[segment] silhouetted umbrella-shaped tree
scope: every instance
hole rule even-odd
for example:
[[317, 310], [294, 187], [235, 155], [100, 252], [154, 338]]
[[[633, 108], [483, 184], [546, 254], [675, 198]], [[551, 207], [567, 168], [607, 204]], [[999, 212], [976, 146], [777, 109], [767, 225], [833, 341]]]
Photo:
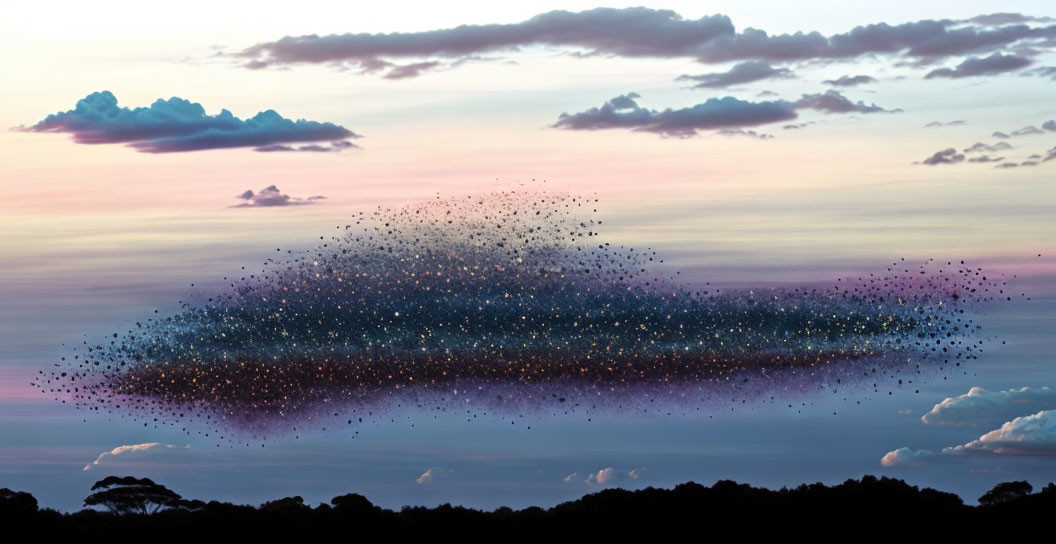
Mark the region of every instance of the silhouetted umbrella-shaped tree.
[[987, 506], [997, 504], [1028, 495], [1033, 491], [1033, 486], [1026, 481], [1012, 481], [998, 484], [979, 498], [979, 504]]
[[130, 476], [126, 477], [110, 476], [95, 483], [91, 489], [94, 493], [85, 498], [84, 506], [93, 506], [100, 505], [106, 507], [111, 513], [124, 514], [131, 513], [152, 514], [163, 508], [179, 506], [181, 496], [162, 485], [158, 484], [147, 478], [138, 479]]

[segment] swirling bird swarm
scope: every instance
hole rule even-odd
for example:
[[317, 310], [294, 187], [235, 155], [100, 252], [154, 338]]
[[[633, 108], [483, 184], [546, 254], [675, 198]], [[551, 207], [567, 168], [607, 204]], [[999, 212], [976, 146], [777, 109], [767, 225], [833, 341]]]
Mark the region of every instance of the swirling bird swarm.
[[945, 368], [977, 356], [983, 343], [967, 308], [1004, 296], [1004, 282], [957, 262], [893, 263], [882, 272], [838, 280], [827, 286], [746, 290], [696, 289], [652, 271], [659, 260], [654, 251], [611, 245], [600, 238], [594, 199], [528, 190], [462, 198], [441, 198], [422, 204], [361, 214], [315, 248], [268, 260], [261, 272], [233, 281], [223, 293], [184, 304], [176, 315], [146, 320], [104, 342], [86, 343], [35, 382], [41, 390], [90, 411], [111, 411], [169, 423], [190, 419], [257, 431], [296, 427], [325, 416], [352, 423], [394, 401], [423, 408], [426, 402], [484, 411], [574, 410], [583, 404], [634, 404], [635, 397], [684, 396], [687, 387], [706, 397], [709, 384], [766, 383], [752, 388], [756, 396], [811, 383], [835, 383], [850, 377], [875, 382], [880, 365]]

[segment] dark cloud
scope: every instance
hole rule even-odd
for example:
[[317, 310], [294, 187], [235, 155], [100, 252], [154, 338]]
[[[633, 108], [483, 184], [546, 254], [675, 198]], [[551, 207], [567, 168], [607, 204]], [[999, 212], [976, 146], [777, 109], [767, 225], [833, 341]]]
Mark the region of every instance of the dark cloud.
[[956, 126], [965, 125], [968, 123], [963, 120], [954, 120], [956, 121], [945, 122], [945, 123], [936, 121], [928, 123], [924, 126], [927, 128], [941, 127], [948, 126]]
[[816, 110], [831, 113], [849, 113], [853, 112], [862, 113], [891, 113], [898, 112], [902, 110], [888, 110], [875, 104], [867, 105], [863, 101], [853, 102], [835, 90], [829, 90], [824, 93], [810, 94], [805, 94], [795, 103], [796, 107]]
[[672, 11], [638, 7], [622, 9], [599, 8], [581, 12], [551, 11], [514, 24], [467, 25], [417, 32], [367, 33], [291, 36], [254, 45], [236, 54], [250, 68], [311, 63], [354, 65], [365, 69], [404, 58], [425, 61], [456, 60], [475, 55], [538, 46], [586, 50], [579, 56], [606, 55], [630, 57], [692, 58], [704, 63], [744, 61], [775, 62], [842, 59], [848, 60], [867, 55], [888, 55], [905, 57], [918, 62], [931, 62], [949, 57], [992, 52], [1041, 43], [1056, 36], [1056, 25], [1037, 27], [1025, 23], [1043, 21], [1036, 18], [994, 27], [996, 20], [1012, 22], [1008, 13], [983, 16], [969, 25], [953, 20], [925, 20], [894, 25], [879, 23], [856, 27], [848, 32], [826, 36], [816, 31], [772, 35], [751, 27], [738, 32], [728, 16], [713, 15], [687, 20]]
[[1044, 132], [1036, 127], [1032, 126], [1027, 126], [1020, 129], [1011, 132], [1010, 135], [1014, 137], [1017, 136], [1022, 136], [1040, 134], [1044, 134]]
[[966, 20], [965, 22], [973, 23], [978, 25], [997, 26], [1001, 26], [1011, 24], [1020, 24], [1032, 22], [1049, 22], [1054, 20], [1050, 17], [1039, 17], [1029, 16], [1017, 13], [993, 13], [995, 14], [981, 15]]
[[858, 75], [852, 76], [848, 75], [844, 75], [834, 80], [824, 80], [823, 83], [834, 86], [847, 87], [876, 82], [876, 79], [867, 75]]
[[947, 148], [947, 149], [939, 151], [920, 162], [926, 165], [955, 164], [965, 160], [965, 155], [957, 153], [956, 149], [952, 148]]
[[978, 142], [963, 150], [966, 153], [970, 153], [986, 151], [991, 152], [1012, 149], [1012, 146], [1006, 142], [1000, 142], [990, 145], [980, 142]]
[[416, 77], [424, 72], [438, 68], [442, 64], [437, 61], [426, 61], [399, 66], [395, 67], [383, 76], [386, 79], [400, 79]]
[[752, 138], [765, 140], [775, 138], [772, 134], [760, 133], [753, 130], [739, 129], [724, 129], [715, 133], [722, 136], [743, 136]]
[[1019, 166], [1019, 164], [1017, 163], [1011, 162], [1007, 162], [995, 166], [995, 168], [1006, 169], [1015, 168]]
[[775, 92], [768, 90], [764, 90], [756, 94], [757, 97], [771, 97], [778, 96], [779, 94]]
[[806, 122], [791, 124], [784, 125], [782, 128], [786, 130], [793, 130], [805, 128], [805, 127], [816, 123], [812, 121], [808, 121], [810, 122]]
[[1049, 77], [1056, 81], [1056, 66], [1040, 66], [1023, 72], [1023, 75], [1035, 76], [1040, 77]]
[[1002, 157], [991, 157], [988, 155], [980, 155], [968, 159], [968, 162], [975, 163], [980, 163], [999, 162], [1005, 159]]
[[677, 81], [696, 81], [694, 88], [718, 88], [747, 83], [766, 79], [781, 78], [794, 78], [794, 74], [788, 68], [775, 68], [764, 62], [750, 61], [736, 64], [728, 72], [723, 72], [699, 75], [683, 75], [678, 77]]
[[926, 75], [925, 79], [940, 78], [959, 78], [1000, 74], [1023, 68], [1031, 64], [1031, 59], [1012, 54], [1006, 55], [996, 52], [987, 57], [969, 57], [954, 68], [942, 68], [933, 70]]
[[797, 109], [811, 109], [827, 113], [860, 113], [893, 112], [902, 110], [888, 110], [874, 104], [867, 105], [860, 101], [855, 103], [833, 90], [824, 93], [804, 95], [795, 103], [783, 100], [756, 102], [743, 101], [732, 97], [712, 98], [700, 104], [681, 109], [651, 110], [639, 106], [636, 100], [641, 97], [636, 93], [630, 93], [612, 98], [600, 107], [595, 107], [575, 114], [563, 113], [552, 127], [574, 130], [592, 130], [618, 128], [650, 132], [670, 137], [690, 137], [696, 135], [698, 130], [720, 129], [735, 129], [797, 119]]
[[1042, 128], [1048, 131], [1056, 131], [1056, 120], [1050, 120], [1048, 121], [1047, 121], [1042, 124]]
[[998, 131], [994, 131], [991, 136], [996, 138], [1005, 139], [1009, 138], [1009, 135], [1005, 133]]
[[748, 127], [795, 119], [797, 115], [793, 104], [786, 101], [747, 102], [732, 97], [712, 98], [700, 104], [680, 109], [650, 110], [639, 106], [635, 100], [640, 97], [635, 92], [615, 97], [600, 107], [596, 107], [574, 114], [563, 113], [553, 127], [574, 130], [592, 130], [618, 128], [657, 133], [665, 136], [686, 137], [696, 135], [698, 130], [704, 130]]
[[1042, 162], [1045, 162], [1056, 159], [1056, 146], [1046, 151], [1046, 154], [1042, 160]]
[[181, 98], [159, 99], [148, 107], [129, 108], [119, 107], [116, 97], [108, 91], [93, 93], [78, 101], [75, 109], [50, 115], [35, 125], [21, 129], [26, 131], [65, 133], [72, 134], [75, 142], [85, 144], [124, 143], [142, 152], [161, 153], [244, 147], [255, 147], [264, 152], [277, 145], [300, 142], [334, 141], [358, 138], [357, 134], [339, 125], [311, 121], [286, 119], [271, 109], [242, 121], [225, 109], [216, 115], [207, 115], [201, 105]]
[[256, 193], [251, 190], [247, 190], [236, 197], [245, 202], [230, 207], [235, 208], [264, 207], [279, 207], [286, 206], [307, 205], [326, 198], [320, 195], [303, 198], [292, 197], [281, 192], [275, 185], [271, 185]]

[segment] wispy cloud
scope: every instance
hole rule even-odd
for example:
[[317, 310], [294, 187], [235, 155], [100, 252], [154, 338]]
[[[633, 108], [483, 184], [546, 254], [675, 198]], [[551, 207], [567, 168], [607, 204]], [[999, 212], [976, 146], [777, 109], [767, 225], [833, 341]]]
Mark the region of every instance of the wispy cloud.
[[244, 202], [230, 207], [236, 208], [265, 207], [274, 207], [304, 205], [312, 204], [325, 199], [325, 196], [318, 195], [305, 198], [293, 197], [280, 191], [275, 185], [271, 185], [255, 193], [251, 190], [247, 190], [236, 197]]
[[1022, 56], [1009, 54], [994, 53], [987, 57], [970, 57], [953, 68], [942, 68], [933, 70], [926, 75], [925, 79], [942, 78], [959, 78], [981, 76], [999, 74], [1016, 70], [1027, 67], [1032, 63], [1031, 59]]
[[784, 68], [774, 68], [769, 63], [754, 61], [747, 61], [736, 65], [726, 72], [713, 73], [698, 75], [683, 75], [678, 77], [676, 81], [691, 81], [695, 82], [694, 88], [721, 88], [763, 80], [781, 78], [785, 79], [795, 77], [791, 70]]
[[848, 87], [861, 85], [876, 82], [876, 79], [867, 75], [857, 75], [853, 76], [845, 75], [836, 79], [828, 80], [824, 80], [823, 83], [834, 86], [843, 87]]
[[96, 459], [90, 463], [84, 466], [83, 471], [88, 471], [98, 466], [107, 458], [117, 456], [127, 456], [167, 450], [182, 449], [190, 449], [190, 444], [182, 447], [169, 444], [155, 442], [139, 444], [119, 446], [111, 450], [100, 453]]

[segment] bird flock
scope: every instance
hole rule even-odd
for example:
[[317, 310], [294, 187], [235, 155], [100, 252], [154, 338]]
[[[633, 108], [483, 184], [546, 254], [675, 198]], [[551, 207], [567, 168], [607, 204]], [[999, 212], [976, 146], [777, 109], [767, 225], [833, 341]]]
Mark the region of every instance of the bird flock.
[[469, 420], [488, 413], [521, 420], [534, 414], [580, 413], [610, 409], [647, 410], [656, 400], [705, 405], [717, 398], [743, 402], [811, 388], [831, 389], [839, 383], [880, 391], [880, 382], [953, 367], [978, 356], [985, 344], [971, 311], [990, 301], [1013, 299], [1004, 280], [958, 261], [894, 262], [875, 272], [807, 286], [723, 290], [681, 282], [677, 273], [664, 275], [656, 252], [611, 244], [601, 238], [595, 198], [531, 190], [432, 200], [404, 207], [357, 214], [311, 250], [280, 250], [257, 271], [230, 280], [220, 292], [200, 295], [172, 315], [147, 318], [107, 337], [83, 343], [35, 378], [40, 391], [87, 411], [118, 414], [156, 425], [204, 424], [206, 433], [276, 435], [300, 428], [356, 426], [393, 408], [463, 412]]

